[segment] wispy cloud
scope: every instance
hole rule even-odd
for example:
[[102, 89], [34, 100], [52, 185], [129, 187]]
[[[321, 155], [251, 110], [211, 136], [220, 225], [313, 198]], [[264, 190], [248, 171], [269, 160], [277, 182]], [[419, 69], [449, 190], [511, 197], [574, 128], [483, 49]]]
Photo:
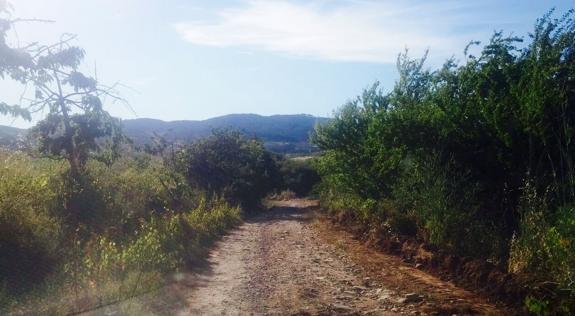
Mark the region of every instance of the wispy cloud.
[[237, 47], [274, 52], [291, 56], [336, 61], [351, 61], [385, 63], [395, 62], [398, 53], [408, 48], [413, 55], [421, 55], [426, 49], [430, 49], [433, 55], [441, 58], [448, 57], [454, 52], [460, 51], [464, 44], [473, 38], [474, 34], [463, 34], [457, 28], [470, 22], [462, 12], [470, 12], [454, 1], [433, 1], [433, 4], [409, 4], [404, 1], [363, 1], [359, 0], [337, 1], [296, 1], [280, 0], [274, 1], [252, 0], [243, 2], [241, 6], [221, 9], [215, 21], [195, 20], [175, 24], [175, 29], [187, 41], [193, 44], [222, 47]]

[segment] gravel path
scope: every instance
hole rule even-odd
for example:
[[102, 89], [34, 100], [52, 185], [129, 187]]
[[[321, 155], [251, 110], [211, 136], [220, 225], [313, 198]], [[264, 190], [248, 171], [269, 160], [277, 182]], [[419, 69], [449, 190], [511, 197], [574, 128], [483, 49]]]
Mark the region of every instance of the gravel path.
[[220, 247], [213, 253], [209, 260], [213, 265], [213, 273], [209, 276], [192, 292], [188, 301], [190, 308], [185, 311], [194, 314], [225, 315], [248, 314], [282, 315], [289, 314], [320, 314], [347, 313], [373, 310], [379, 306], [379, 298], [383, 291], [377, 284], [369, 284], [369, 279], [364, 279], [347, 257], [339, 255], [335, 245], [323, 243], [306, 217], [305, 206], [309, 206], [310, 202], [295, 201], [285, 206], [276, 208], [254, 221], [246, 224], [223, 240]]
[[444, 315], [501, 314], [498, 310], [470, 293], [406, 265], [397, 258], [372, 252], [344, 232], [338, 231], [314, 220], [310, 210], [316, 206], [316, 202], [307, 200], [294, 200], [282, 202], [276, 202], [276, 206], [269, 211], [247, 222], [221, 240], [211, 253], [205, 269], [199, 273], [175, 276], [178, 281], [156, 293], [98, 311], [92, 314], [118, 315], [125, 314], [201, 315]]

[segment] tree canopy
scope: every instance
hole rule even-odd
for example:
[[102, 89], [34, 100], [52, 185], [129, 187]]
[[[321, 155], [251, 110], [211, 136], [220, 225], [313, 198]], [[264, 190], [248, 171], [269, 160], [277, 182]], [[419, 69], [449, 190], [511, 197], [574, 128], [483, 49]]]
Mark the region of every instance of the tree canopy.
[[23, 46], [14, 46], [9, 43], [9, 32], [19, 23], [49, 23], [45, 21], [29, 20], [12, 18], [9, 6], [3, 1], [0, 5], [0, 79], [12, 80], [21, 84], [23, 90], [20, 104], [9, 104], [0, 101], [0, 114], [16, 116], [30, 121], [33, 114], [48, 113], [34, 128], [32, 134], [36, 138], [40, 152], [54, 156], [63, 157], [69, 161], [71, 172], [76, 174], [81, 171], [89, 154], [99, 149], [103, 138], [108, 137], [115, 144], [119, 139], [119, 128], [118, 121], [110, 116], [103, 108], [103, 99], [123, 100], [114, 94], [116, 86], [107, 87], [99, 84], [97, 78], [84, 74], [80, 68], [86, 52], [73, 44], [77, 36], [66, 34], [56, 43], [50, 44], [30, 43]]

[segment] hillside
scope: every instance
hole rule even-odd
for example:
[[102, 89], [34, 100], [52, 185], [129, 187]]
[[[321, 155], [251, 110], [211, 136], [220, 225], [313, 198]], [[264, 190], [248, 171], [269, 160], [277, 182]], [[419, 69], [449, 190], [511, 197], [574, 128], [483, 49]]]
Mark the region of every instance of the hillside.
[[[307, 153], [315, 150], [308, 143], [309, 134], [313, 129], [316, 123], [324, 123], [328, 118], [321, 118], [303, 114], [295, 115], [284, 115], [262, 116], [254, 114], [232, 114], [204, 120], [185, 120], [168, 122], [160, 120], [147, 118], [127, 120], [123, 121], [124, 131], [127, 136], [134, 140], [135, 144], [141, 145], [150, 143], [153, 136], [158, 135], [169, 141], [182, 143], [207, 136], [214, 130], [219, 129], [231, 128], [239, 130], [247, 135], [257, 137], [264, 141], [267, 148], [273, 151], [281, 153]], [[0, 126], [0, 146], [14, 146], [19, 139], [25, 135], [27, 130], [4, 126]]]
[[13, 147], [18, 141], [22, 139], [26, 132], [26, 130], [13, 127], [5, 126], [0, 126], [0, 147], [5, 146]]
[[262, 116], [254, 114], [231, 114], [200, 121], [176, 121], [168, 122], [152, 119], [136, 119], [123, 121], [125, 133], [138, 144], [145, 144], [150, 142], [152, 136], [156, 133], [170, 141], [185, 142], [207, 136], [215, 129], [232, 128], [237, 129], [248, 135], [262, 139], [268, 148], [277, 152], [308, 152], [312, 150], [308, 143], [309, 134], [313, 129], [316, 123], [324, 123], [327, 119], [302, 114], [298, 115], [284, 115]]

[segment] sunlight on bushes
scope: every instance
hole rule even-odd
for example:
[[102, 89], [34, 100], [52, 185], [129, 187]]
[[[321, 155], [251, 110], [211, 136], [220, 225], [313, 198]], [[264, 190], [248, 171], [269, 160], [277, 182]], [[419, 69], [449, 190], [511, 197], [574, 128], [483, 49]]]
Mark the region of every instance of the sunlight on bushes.
[[[0, 301], [4, 312], [41, 313], [68, 313], [153, 290], [165, 283], [163, 274], [192, 265], [205, 256], [209, 245], [227, 230], [241, 221], [241, 210], [218, 197], [208, 198], [196, 193], [185, 182], [185, 178], [168, 170], [158, 157], [124, 157], [110, 166], [90, 160], [79, 192], [71, 191], [66, 178], [67, 169], [63, 163], [55, 160], [31, 158], [24, 154], [1, 152], [0, 157], [4, 163], [0, 171], [0, 251], [3, 255], [0, 259], [3, 283], [0, 287]], [[75, 215], [66, 213], [65, 209], [72, 199], [80, 206], [81, 217], [77, 226]]]
[[534, 283], [528, 305], [542, 313], [572, 314], [575, 303], [575, 213], [575, 152], [572, 143], [575, 130], [574, 103], [575, 10], [555, 17], [553, 10], [537, 21], [532, 35], [524, 39], [498, 32], [474, 55], [468, 50], [479, 43], [473, 42], [465, 49], [466, 58], [460, 63], [450, 58], [437, 70], [425, 69], [425, 57], [411, 60], [406, 53], [400, 54], [397, 61], [399, 78], [390, 93], [384, 93], [378, 82], [341, 107], [330, 122], [317, 128], [312, 140], [323, 152], [314, 164], [322, 179], [318, 187], [322, 205], [338, 218], [362, 225], [366, 231], [415, 237], [417, 241], [457, 256], [472, 258], [518, 274], [525, 274], [554, 286], [546, 291], [539, 291]]

